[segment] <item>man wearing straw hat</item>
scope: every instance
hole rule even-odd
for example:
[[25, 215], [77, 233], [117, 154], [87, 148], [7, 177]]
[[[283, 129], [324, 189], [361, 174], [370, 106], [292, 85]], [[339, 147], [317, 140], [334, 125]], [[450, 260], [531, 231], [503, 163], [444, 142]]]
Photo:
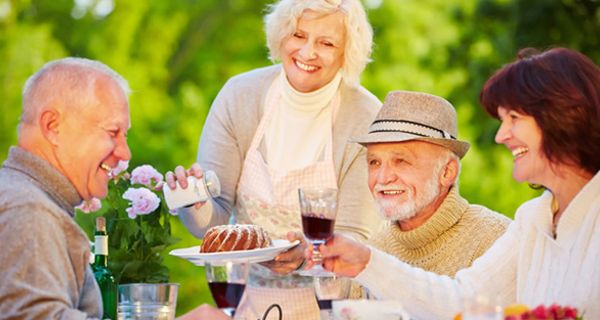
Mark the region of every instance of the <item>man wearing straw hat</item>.
[[461, 160], [469, 149], [469, 143], [457, 139], [457, 117], [453, 106], [443, 98], [421, 92], [395, 91], [388, 94], [381, 109], [366, 135], [356, 138], [355, 141], [367, 147], [368, 185], [383, 217], [388, 221], [385, 227], [371, 238], [371, 244], [408, 263], [432, 272], [453, 276], [458, 270], [470, 266], [474, 259], [484, 253], [505, 230], [511, 220], [481, 205], [472, 205], [459, 195], [458, 180]]

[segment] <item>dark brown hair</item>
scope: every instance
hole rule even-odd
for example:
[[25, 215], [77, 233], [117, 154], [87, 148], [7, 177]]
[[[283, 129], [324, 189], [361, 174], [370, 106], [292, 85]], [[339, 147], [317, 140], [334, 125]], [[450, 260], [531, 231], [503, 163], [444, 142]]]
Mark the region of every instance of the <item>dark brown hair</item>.
[[551, 162], [569, 164], [575, 164], [593, 175], [600, 170], [600, 69], [586, 56], [576, 51], [564, 48], [554, 48], [544, 52], [529, 48], [520, 50], [516, 61], [503, 67], [487, 80], [480, 94], [480, 102], [488, 113], [498, 119], [498, 106], [534, 117], [542, 133], [542, 148], [545, 155]]

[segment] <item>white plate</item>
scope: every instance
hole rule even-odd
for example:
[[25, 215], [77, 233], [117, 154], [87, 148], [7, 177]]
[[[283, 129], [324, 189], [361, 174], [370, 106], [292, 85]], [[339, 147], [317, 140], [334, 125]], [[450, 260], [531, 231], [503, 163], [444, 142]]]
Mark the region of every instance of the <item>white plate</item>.
[[211, 253], [200, 253], [200, 246], [196, 246], [192, 247], [172, 250], [169, 254], [178, 257], [185, 259], [198, 266], [202, 266], [207, 262], [216, 265], [220, 265], [229, 262], [242, 262], [246, 261], [252, 263], [262, 262], [271, 260], [277, 256], [278, 254], [291, 248], [297, 245], [299, 241], [290, 242], [286, 240], [273, 240], [271, 247], [249, 250], [234, 251]]

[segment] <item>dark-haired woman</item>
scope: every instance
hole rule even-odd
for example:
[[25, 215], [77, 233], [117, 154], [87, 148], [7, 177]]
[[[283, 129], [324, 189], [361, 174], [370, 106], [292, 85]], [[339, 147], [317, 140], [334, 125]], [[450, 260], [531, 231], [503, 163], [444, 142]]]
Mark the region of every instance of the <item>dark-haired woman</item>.
[[325, 259], [325, 267], [339, 274], [353, 277], [380, 299], [400, 299], [409, 313], [420, 319], [449, 319], [460, 310], [462, 298], [477, 295], [486, 296], [503, 305], [518, 302], [531, 306], [555, 303], [574, 306], [585, 314], [586, 319], [600, 319], [600, 173], [600, 69], [587, 57], [570, 49], [556, 48], [542, 53], [522, 50], [517, 61], [502, 68], [487, 81], [481, 93], [481, 103], [490, 114], [502, 121], [495, 140], [505, 145], [513, 154], [514, 162], [513, 176], [516, 180], [542, 186], [546, 190], [541, 196], [525, 203], [517, 210], [514, 221], [503, 236], [469, 268], [458, 272], [455, 279], [426, 272], [408, 265], [376, 249], [364, 246], [338, 235], [321, 251]]

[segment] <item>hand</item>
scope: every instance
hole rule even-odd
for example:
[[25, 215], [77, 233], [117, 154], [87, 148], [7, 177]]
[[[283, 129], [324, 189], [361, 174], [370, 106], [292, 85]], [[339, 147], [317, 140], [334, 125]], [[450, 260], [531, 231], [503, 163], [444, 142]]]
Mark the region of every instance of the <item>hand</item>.
[[[165, 181], [171, 190], [175, 190], [177, 182], [184, 189], [188, 188], [187, 177], [189, 176], [193, 176], [199, 179], [202, 179], [204, 175], [204, 171], [198, 163], [194, 163], [189, 169], [185, 170], [183, 166], [177, 166], [174, 170], [174, 172], [168, 171], [165, 175]], [[205, 202], [199, 202], [194, 204], [195, 209], [199, 209]]]
[[199, 306], [180, 317], [176, 320], [230, 320], [232, 319], [220, 310], [207, 304], [203, 304]]
[[307, 242], [301, 232], [289, 232], [287, 235], [287, 240], [291, 242], [298, 240], [301, 242], [294, 247], [280, 254], [271, 261], [261, 263], [261, 264], [277, 274], [285, 275], [297, 270], [301, 267], [305, 260], [304, 256], [304, 252], [307, 246]]
[[[334, 236], [318, 248], [323, 259], [322, 264], [325, 269], [338, 275], [348, 277], [354, 277], [364, 270], [370, 259], [371, 253], [369, 248], [362, 244], [342, 235], [334, 234]], [[305, 253], [307, 259], [311, 259], [313, 250], [309, 249]], [[311, 262], [308, 266], [312, 266]]]

